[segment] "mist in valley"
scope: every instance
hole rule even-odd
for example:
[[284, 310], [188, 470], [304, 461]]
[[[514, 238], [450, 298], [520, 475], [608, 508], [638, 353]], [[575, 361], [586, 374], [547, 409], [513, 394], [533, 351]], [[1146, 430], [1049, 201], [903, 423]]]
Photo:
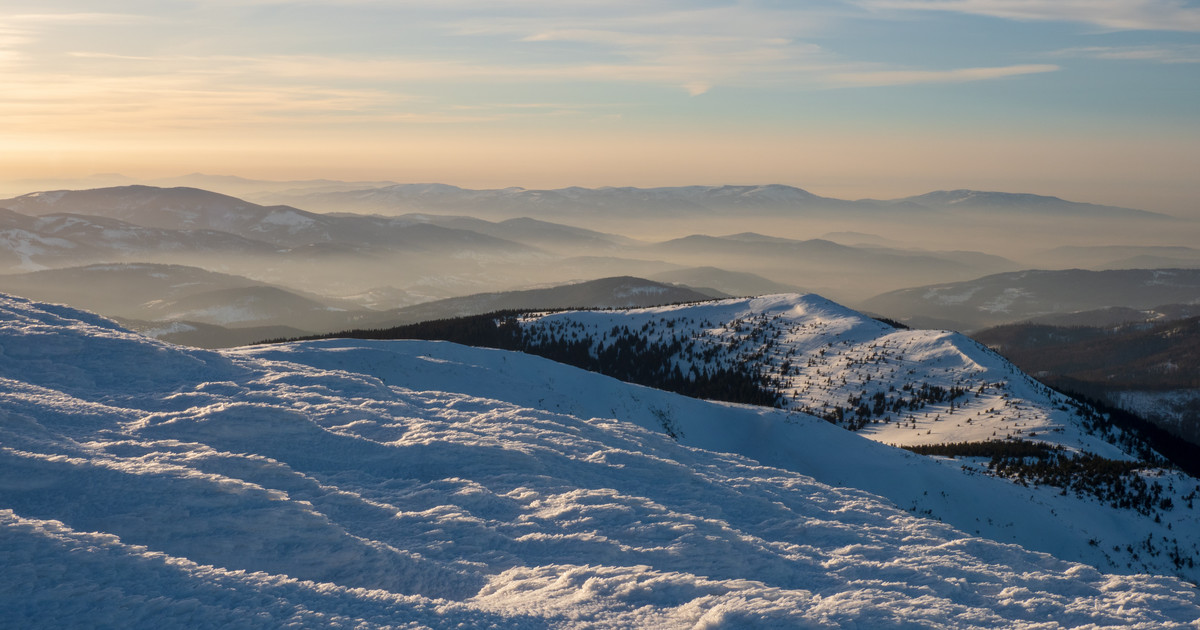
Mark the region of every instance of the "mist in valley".
[[[1188, 246], [1200, 233], [1195, 219], [1025, 194], [946, 191], [897, 200], [839, 200], [782, 185], [532, 190], [519, 189], [473, 190], [449, 186], [320, 182], [282, 185], [245, 179], [208, 177], [163, 183], [204, 183], [216, 189], [138, 185], [35, 192], [0, 201], [6, 246], [0, 253], [0, 291], [86, 308], [178, 342], [212, 346], [240, 345], [256, 339], [395, 325], [425, 319], [483, 312], [491, 305], [528, 308], [621, 305], [623, 296], [603, 292], [572, 302], [535, 292], [513, 299], [459, 297], [551, 288], [618, 276], [695, 290], [708, 297], [810, 292], [908, 324], [968, 330], [978, 322], [1004, 323], [1074, 308], [1040, 299], [1039, 310], [1008, 309], [1009, 297], [1036, 290], [1006, 284], [988, 301], [963, 305], [979, 288], [923, 290], [896, 298], [879, 296], [915, 287], [963, 283], [1024, 270], [1200, 268], [1200, 250]], [[1117, 289], [1106, 293], [1104, 306], [1145, 307]]]

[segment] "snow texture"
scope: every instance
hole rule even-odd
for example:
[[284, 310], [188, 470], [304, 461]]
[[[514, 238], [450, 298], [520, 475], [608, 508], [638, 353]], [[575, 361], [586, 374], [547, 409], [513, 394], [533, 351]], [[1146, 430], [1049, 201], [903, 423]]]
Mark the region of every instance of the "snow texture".
[[[904, 409], [877, 414], [859, 430], [865, 435], [888, 444], [907, 445], [1013, 438], [1035, 439], [1119, 460], [1131, 457], [1109, 441], [1084, 429], [1079, 413], [1067, 408], [1067, 400], [1029, 378], [1001, 356], [959, 333], [933, 330], [899, 330], [816, 295], [788, 294], [629, 310], [563, 312], [525, 318], [524, 325], [534, 331], [562, 330], [569, 335], [602, 339], [615, 327], [633, 330], [650, 341], [680, 341], [697, 345], [696, 354], [712, 353], [699, 361], [700, 366], [749, 366], [779, 381], [788, 408], [823, 416], [838, 405], [852, 411], [851, 398], [869, 401], [874, 394], [882, 394], [890, 403], [914, 397], [908, 393], [925, 385], [962, 389], [965, 395], [955, 400], [921, 405], [918, 410]], [[679, 356], [681, 370], [686, 373], [693, 364]]]
[[[771, 377], [782, 393], [785, 409], [822, 415], [840, 406], [860, 435], [888, 444], [912, 445], [1018, 439], [1038, 441], [1115, 460], [1137, 460], [1136, 453], [1126, 451], [1130, 437], [1118, 429], [1094, 425], [1095, 416], [1025, 375], [1004, 358], [961, 334], [931, 330], [900, 330], [815, 295], [781, 295], [629, 310], [559, 312], [525, 317], [522, 323], [531, 333], [603, 344], [620, 331], [631, 331], [648, 341], [694, 348], [673, 358], [685, 374], [694, 366], [745, 366]], [[946, 471], [907, 474], [892, 456], [875, 454], [864, 463], [847, 459], [846, 452], [863, 452], [862, 445], [827, 450], [835, 436], [822, 436], [818, 449], [778, 456], [759, 446], [730, 446], [728, 434], [701, 443], [673, 418], [666, 425], [690, 444], [721, 451], [733, 450], [772, 465], [790, 467], [796, 456], [810, 462], [830, 456], [825, 482], [871, 490], [912, 511], [943, 520], [967, 532], [1088, 563], [1103, 570], [1173, 574], [1200, 582], [1200, 531], [1194, 506], [1200, 485], [1186, 474], [1149, 467], [1141, 476], [1148, 485], [1158, 484], [1171, 507], [1147, 513], [1066, 494], [1059, 488], [1008, 482], [983, 490], [973, 477], [987, 473], [984, 459], [937, 459]], [[854, 416], [853, 407], [877, 396], [891, 404], [916, 401], [914, 393], [927, 385], [963, 392], [955, 399], [884, 411], [868, 419]], [[762, 439], [776, 449], [806, 438], [773, 436]]]
[[[1105, 574], [1091, 567], [966, 534], [958, 528], [910, 513], [875, 493], [821, 482], [821, 476], [857, 480], [895, 466], [895, 478], [937, 484], [951, 469], [798, 414], [702, 402], [625, 384], [527, 356], [435, 343], [327, 341], [219, 352], [180, 348], [129, 333], [102, 318], [65, 308], [0, 297], [0, 558], [0, 618], [14, 627], [355, 627], [650, 627], [1197, 628], [1200, 599], [1194, 586], [1173, 577]], [[661, 432], [661, 415], [674, 414], [686, 438], [678, 443]], [[1008, 487], [998, 480], [972, 476], [978, 493]], [[993, 501], [1026, 501], [999, 493]]]

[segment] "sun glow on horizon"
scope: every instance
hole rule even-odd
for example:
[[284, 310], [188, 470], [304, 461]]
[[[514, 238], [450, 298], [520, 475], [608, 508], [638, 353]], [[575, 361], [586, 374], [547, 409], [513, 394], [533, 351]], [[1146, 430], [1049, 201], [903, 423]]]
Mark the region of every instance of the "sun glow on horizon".
[[118, 0], [101, 13], [79, 1], [22, 2], [0, 10], [0, 148], [0, 170], [7, 181], [82, 177], [104, 171], [149, 178], [199, 171], [272, 179], [325, 177], [447, 182], [470, 186], [668, 185], [736, 182], [783, 183], [850, 197], [877, 197], [945, 187], [980, 187], [1037, 192], [1170, 212], [1199, 213], [1200, 185], [1189, 166], [1200, 162], [1200, 118], [1193, 107], [1200, 79], [1200, 49], [1194, 9], [1166, 1], [1092, 6], [986, 3], [823, 1], [788, 8], [759, 2], [709, 4], [700, 9], [685, 3], [418, 2], [402, 3], [175, 3], [153, 7]]

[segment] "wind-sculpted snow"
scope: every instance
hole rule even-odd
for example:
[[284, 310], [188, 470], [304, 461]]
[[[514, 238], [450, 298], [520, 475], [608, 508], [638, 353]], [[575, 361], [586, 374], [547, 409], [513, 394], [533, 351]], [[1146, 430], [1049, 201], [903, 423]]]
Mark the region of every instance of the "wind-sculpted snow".
[[[1195, 627], [1200, 601], [1194, 586], [1170, 577], [1112, 575], [1018, 547], [967, 535], [960, 529], [912, 514], [875, 493], [825, 484], [806, 473], [858, 480], [891, 466], [896, 472], [881, 488], [953, 476], [948, 466], [870, 442], [804, 415], [702, 402], [621, 383], [528, 356], [436, 343], [330, 341], [212, 353], [174, 347], [126, 333], [106, 321], [63, 308], [0, 298], [0, 558], [0, 617], [15, 627], [943, 627]], [[986, 492], [1007, 486], [997, 479], [962, 476], [940, 487]], [[657, 424], [674, 415], [684, 436], [676, 443]], [[992, 501], [1017, 500], [1000, 492]]]

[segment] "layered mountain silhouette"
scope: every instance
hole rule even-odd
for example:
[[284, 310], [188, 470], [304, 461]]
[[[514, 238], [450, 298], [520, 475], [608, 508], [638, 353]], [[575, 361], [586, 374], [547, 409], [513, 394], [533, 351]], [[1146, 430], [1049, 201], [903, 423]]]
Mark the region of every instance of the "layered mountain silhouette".
[[1053, 314], [1061, 314], [1115, 307], [1142, 309], [1165, 304], [1185, 304], [1200, 300], [1200, 270], [1184, 269], [1142, 269], [1095, 271], [1073, 269], [1069, 270], [1039, 270], [997, 274], [969, 281], [925, 286], [884, 293], [863, 303], [863, 308], [914, 325], [942, 325], [963, 331], [1028, 320]]
[[359, 190], [273, 196], [288, 203], [315, 208], [394, 213], [421, 212], [520, 213], [538, 217], [596, 213], [618, 214], [647, 213], [662, 216], [681, 216], [732, 211], [753, 214], [764, 212], [813, 212], [864, 213], [882, 215], [899, 210], [933, 213], [995, 211], [1046, 216], [1169, 219], [1167, 215], [1126, 208], [1068, 201], [1055, 197], [1028, 194], [964, 190], [938, 191], [922, 195], [891, 200], [845, 200], [819, 196], [799, 188], [784, 185], [716, 186], [694, 186], [647, 188], [621, 187], [585, 188], [578, 187], [544, 190], [517, 188], [474, 190], [441, 184], [397, 184]]

